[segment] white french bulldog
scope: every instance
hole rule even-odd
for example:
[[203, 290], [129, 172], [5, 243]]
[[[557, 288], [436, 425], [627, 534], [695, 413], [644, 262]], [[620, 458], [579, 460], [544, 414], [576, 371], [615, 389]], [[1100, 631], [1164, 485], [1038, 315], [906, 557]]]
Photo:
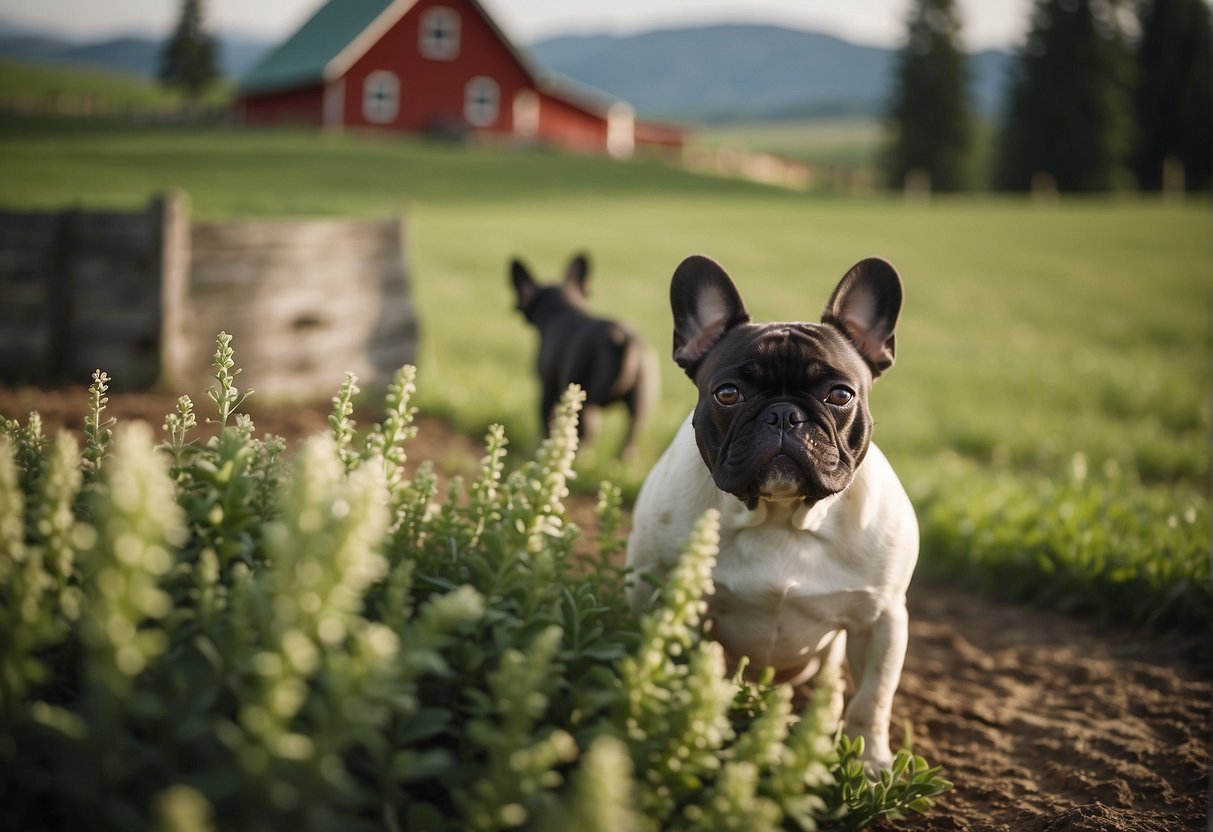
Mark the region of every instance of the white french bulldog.
[[[913, 507], [887, 459], [872, 442], [868, 395], [875, 378], [894, 364], [895, 329], [902, 302], [902, 282], [893, 267], [881, 259], [863, 259], [841, 279], [819, 323], [784, 322], [753, 324], [729, 275], [713, 260], [693, 255], [678, 267], [671, 282], [675, 360], [698, 386], [698, 404], [644, 482], [635, 505], [627, 564], [638, 572], [662, 572], [675, 561], [695, 522], [710, 507], [721, 511], [720, 546], [708, 616], [708, 631], [723, 647], [731, 666], [747, 656], [752, 670], [774, 668], [777, 680], [798, 684], [825, 667], [839, 669], [846, 658], [855, 687], [843, 718], [841, 681], [834, 693], [834, 708], [848, 735], [865, 739], [864, 760], [873, 769], [890, 767], [889, 722], [907, 645], [906, 592], [918, 555], [918, 527]], [[634, 607], [650, 600], [649, 583], [635, 579], [629, 589]]]

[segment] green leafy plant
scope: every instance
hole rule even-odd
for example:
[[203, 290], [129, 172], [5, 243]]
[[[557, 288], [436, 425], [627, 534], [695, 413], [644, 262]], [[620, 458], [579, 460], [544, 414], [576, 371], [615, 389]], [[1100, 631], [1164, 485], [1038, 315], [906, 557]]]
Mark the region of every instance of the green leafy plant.
[[93, 381], [89, 388], [90, 400], [84, 428], [85, 444], [82, 466], [87, 480], [91, 481], [97, 477], [103, 458], [112, 438], [111, 426], [116, 422], [112, 419], [102, 420], [102, 414], [108, 402], [107, 392], [110, 379], [106, 373], [97, 369], [93, 374]]
[[442, 497], [432, 465], [406, 470], [414, 371], [403, 367], [388, 387], [384, 419], [359, 439], [348, 416], [357, 381], [350, 375], [336, 398], [330, 433], [310, 438], [288, 456], [280, 439], [253, 439], [228, 337], [220, 334], [211, 399], [219, 413], [210, 436], [194, 436], [198, 420], [184, 396], [165, 420], [162, 443], [140, 424], [118, 426], [111, 446], [100, 419], [106, 381], [96, 377], [89, 420], [91, 457], [66, 436], [47, 441], [37, 420], [5, 420], [0, 437], [0, 783], [0, 828], [56, 828], [497, 830], [514, 829], [852, 829], [901, 812], [923, 809], [950, 785], [908, 752], [875, 781], [858, 768], [856, 747], [836, 735], [820, 697], [795, 714], [787, 690], [726, 677], [719, 647], [702, 637], [700, 624], [716, 546], [716, 517], [705, 515], [649, 613], [633, 615], [622, 592], [619, 489], [600, 488], [600, 538], [587, 542], [563, 512], [576, 449], [580, 390], [568, 391], [536, 456], [507, 473], [506, 437], [494, 426], [473, 483], [451, 478]]
[[1074, 456], [1068, 476], [1018, 476], [1005, 472], [966, 475], [964, 490], [952, 487], [950, 479], [932, 488], [918, 500], [923, 534], [924, 570], [1016, 600], [1068, 611], [1092, 612], [1111, 619], [1146, 626], [1192, 626], [1208, 628], [1213, 618], [1213, 598], [1210, 594], [1208, 499], [1180, 486], [1143, 488], [1133, 475], [1111, 462], [1091, 471], [1084, 455]]

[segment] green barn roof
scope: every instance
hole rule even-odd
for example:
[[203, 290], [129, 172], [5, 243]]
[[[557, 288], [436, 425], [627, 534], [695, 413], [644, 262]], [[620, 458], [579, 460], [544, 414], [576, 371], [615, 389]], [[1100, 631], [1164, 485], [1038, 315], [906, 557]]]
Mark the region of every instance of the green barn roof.
[[336, 57], [392, 4], [395, 0], [331, 0], [320, 7], [310, 19], [293, 35], [271, 52], [239, 81], [240, 92], [255, 92], [282, 89], [316, 83], [323, 80], [326, 67]]

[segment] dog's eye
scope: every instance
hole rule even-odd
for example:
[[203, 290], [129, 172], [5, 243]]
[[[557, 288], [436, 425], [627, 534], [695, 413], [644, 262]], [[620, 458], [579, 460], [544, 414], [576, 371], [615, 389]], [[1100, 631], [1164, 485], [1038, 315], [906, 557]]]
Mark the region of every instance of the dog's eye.
[[714, 397], [717, 402], [724, 406], [732, 406], [742, 401], [742, 396], [739, 389], [734, 384], [725, 384], [718, 388], [714, 393]]
[[850, 403], [855, 395], [852, 390], [842, 386], [837, 386], [831, 389], [825, 400], [826, 403], [837, 407], [841, 407]]

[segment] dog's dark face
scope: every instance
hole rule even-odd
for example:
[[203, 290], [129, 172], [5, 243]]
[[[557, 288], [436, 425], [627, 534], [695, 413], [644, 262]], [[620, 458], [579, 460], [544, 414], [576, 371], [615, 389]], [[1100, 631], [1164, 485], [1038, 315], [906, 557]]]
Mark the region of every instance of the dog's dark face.
[[816, 501], [847, 489], [867, 450], [873, 427], [867, 399], [874, 379], [894, 363], [894, 333], [903, 293], [897, 272], [884, 260], [862, 260], [842, 279], [826, 307], [821, 323], [796, 322], [753, 324], [730, 277], [715, 262], [703, 257], [690, 257], [679, 266], [670, 289], [675, 321], [674, 357], [697, 385], [699, 397], [693, 420], [699, 450], [718, 487], [754, 508], [760, 499]]
[[530, 323], [542, 328], [555, 313], [566, 308], [584, 309], [587, 295], [587, 282], [589, 266], [588, 257], [582, 253], [571, 258], [562, 281], [545, 285], [537, 281], [523, 262], [517, 259], [511, 260], [510, 273], [517, 300], [516, 307]]

